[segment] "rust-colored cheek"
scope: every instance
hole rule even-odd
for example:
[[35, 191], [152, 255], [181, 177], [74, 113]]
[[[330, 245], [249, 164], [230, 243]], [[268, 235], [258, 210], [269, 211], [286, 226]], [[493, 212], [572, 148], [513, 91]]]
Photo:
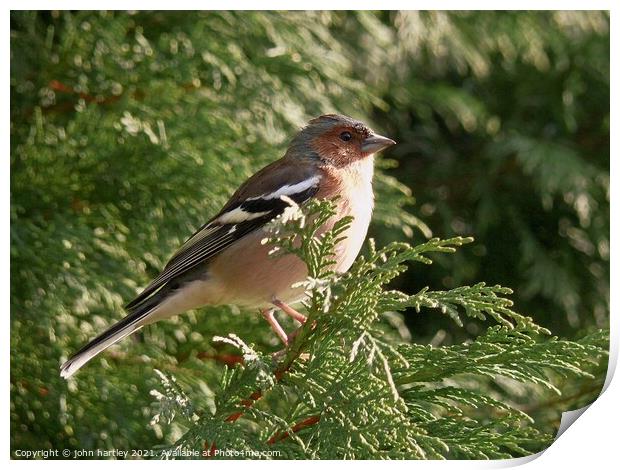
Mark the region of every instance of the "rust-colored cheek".
[[314, 150], [324, 159], [325, 159], [335, 166], [340, 167], [344, 166], [363, 157], [362, 153], [352, 148], [352, 144], [347, 144], [339, 140], [338, 136], [325, 135], [314, 139], [311, 144]]

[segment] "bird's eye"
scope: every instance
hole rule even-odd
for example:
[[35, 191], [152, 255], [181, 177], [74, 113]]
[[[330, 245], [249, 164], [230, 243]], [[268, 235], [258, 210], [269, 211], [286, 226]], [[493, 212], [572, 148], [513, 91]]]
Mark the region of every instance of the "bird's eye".
[[350, 141], [352, 137], [350, 132], [342, 132], [340, 135], [340, 139], [344, 141]]

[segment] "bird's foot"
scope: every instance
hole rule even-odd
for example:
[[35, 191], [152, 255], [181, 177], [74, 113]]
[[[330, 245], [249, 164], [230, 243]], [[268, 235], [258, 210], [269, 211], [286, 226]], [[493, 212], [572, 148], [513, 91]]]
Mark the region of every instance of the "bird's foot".
[[307, 319], [305, 316], [294, 309], [287, 304], [275, 298], [272, 300], [272, 304], [281, 310], [286, 314], [295, 320], [304, 325]]
[[[289, 350], [288, 348], [284, 348], [278, 351], [277, 351], [272, 354], [272, 357], [275, 362], [279, 362], [286, 357], [286, 353], [287, 354]], [[310, 358], [310, 354], [308, 353], [300, 353], [298, 357], [302, 360], [306, 360]]]

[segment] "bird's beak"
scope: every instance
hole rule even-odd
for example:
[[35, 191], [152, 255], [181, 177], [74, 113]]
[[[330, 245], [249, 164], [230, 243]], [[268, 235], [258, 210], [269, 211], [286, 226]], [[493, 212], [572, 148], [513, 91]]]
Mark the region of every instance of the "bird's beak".
[[378, 135], [371, 135], [371, 136], [363, 140], [361, 148], [362, 152], [367, 153], [375, 153], [380, 151], [388, 147], [396, 144], [396, 142], [389, 138]]

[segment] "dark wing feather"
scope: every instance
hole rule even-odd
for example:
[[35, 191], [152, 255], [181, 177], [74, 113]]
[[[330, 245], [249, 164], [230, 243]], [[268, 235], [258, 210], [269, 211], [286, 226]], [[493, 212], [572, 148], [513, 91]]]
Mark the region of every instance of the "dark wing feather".
[[[280, 198], [261, 198], [260, 194], [274, 193], [284, 185], [258, 188], [261, 192], [257, 196], [246, 190], [247, 198], [239, 200], [239, 191], [235, 194], [220, 213], [191, 236], [173, 256], [159, 275], [133, 300], [125, 307], [130, 310], [134, 309], [144, 302], [165, 285], [205, 262], [219, 253], [235, 242], [252, 232], [262, 227], [282, 213], [288, 204]], [[315, 195], [319, 189], [317, 184], [294, 193], [286, 194], [296, 203], [301, 204]], [[243, 214], [250, 214], [253, 218], [235, 223], [223, 223], [218, 221], [237, 209], [241, 210]], [[295, 175], [288, 175], [287, 181], [289, 186], [307, 179], [307, 175], [299, 172]], [[251, 178], [242, 189], [252, 182]], [[290, 178], [297, 175], [295, 179]]]

